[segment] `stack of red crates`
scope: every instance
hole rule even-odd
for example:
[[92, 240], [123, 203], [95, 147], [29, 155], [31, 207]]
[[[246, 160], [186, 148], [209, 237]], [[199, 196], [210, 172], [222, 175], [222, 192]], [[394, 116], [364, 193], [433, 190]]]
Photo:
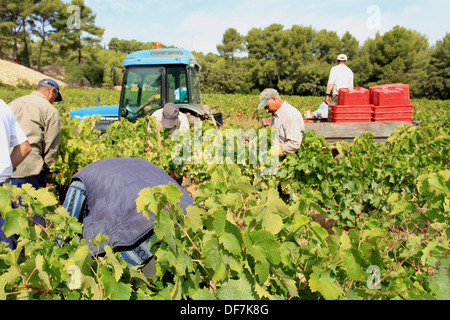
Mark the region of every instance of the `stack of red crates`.
[[340, 89], [338, 97], [338, 105], [332, 105], [330, 112], [330, 122], [372, 122], [373, 106], [369, 103], [370, 95], [370, 91], [363, 87], [357, 87], [352, 89]]
[[408, 84], [397, 83], [373, 86], [368, 89], [361, 87], [357, 87], [353, 89], [339, 89], [338, 105], [332, 105], [330, 112], [330, 122], [376, 122], [411, 121], [413, 112], [412, 105], [410, 101], [410, 90]]
[[370, 87], [370, 103], [373, 104], [373, 122], [396, 121], [411, 121], [413, 112], [412, 105], [410, 101], [410, 92], [408, 84], [396, 83], [392, 84], [381, 85]]

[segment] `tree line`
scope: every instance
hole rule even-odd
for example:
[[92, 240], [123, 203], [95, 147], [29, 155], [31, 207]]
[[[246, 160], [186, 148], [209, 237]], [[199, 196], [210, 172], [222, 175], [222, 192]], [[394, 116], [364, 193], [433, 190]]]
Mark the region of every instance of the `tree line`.
[[[294, 95], [323, 96], [331, 67], [335, 65], [337, 56], [343, 52], [349, 57], [348, 66], [355, 72], [355, 86], [369, 86], [377, 84], [402, 82], [410, 84], [412, 96], [436, 99], [450, 99], [450, 33], [446, 33], [445, 37], [431, 46], [425, 36], [413, 30], [397, 26], [382, 35], [378, 33], [373, 39], [369, 38], [362, 44], [348, 31], [341, 38], [335, 31], [317, 30], [310, 26], [295, 25], [285, 30], [282, 24], [272, 24], [265, 28], [253, 28], [245, 36], [240, 34], [233, 28], [226, 29], [221, 44], [217, 45], [219, 55], [200, 55], [199, 59], [203, 69], [204, 80], [210, 90], [222, 92], [250, 92], [254, 90], [258, 92], [265, 87], [273, 87], [286, 94]], [[245, 53], [246, 57], [240, 57], [240, 53]]]
[[[369, 38], [362, 44], [348, 31], [341, 37], [334, 31], [318, 30], [311, 26], [295, 25], [287, 29], [281, 24], [272, 24], [264, 28], [253, 28], [244, 36], [232, 28], [228, 28], [217, 46], [218, 54], [193, 52], [201, 66], [201, 83], [203, 92], [230, 93], [258, 93], [266, 87], [274, 87], [284, 94], [310, 96], [323, 96], [330, 69], [341, 52], [349, 57], [348, 66], [355, 72], [355, 85], [368, 87], [375, 84], [403, 82], [410, 84], [412, 98], [450, 99], [450, 32], [434, 44], [430, 44], [426, 36], [414, 30], [397, 26], [382, 35], [378, 33], [374, 38]], [[107, 48], [100, 45], [104, 30], [95, 25], [96, 14], [81, 0], [72, 0], [70, 4], [58, 0], [0, 0], [0, 58], [12, 60], [37, 70], [56, 65], [64, 68], [64, 81], [77, 86], [85, 81], [96, 87], [110, 87], [119, 83], [120, 79], [110, 79], [110, 70], [113, 65], [121, 65], [126, 54], [134, 51], [153, 48], [155, 43], [111, 38]], [[162, 48], [174, 46], [162, 44]]]

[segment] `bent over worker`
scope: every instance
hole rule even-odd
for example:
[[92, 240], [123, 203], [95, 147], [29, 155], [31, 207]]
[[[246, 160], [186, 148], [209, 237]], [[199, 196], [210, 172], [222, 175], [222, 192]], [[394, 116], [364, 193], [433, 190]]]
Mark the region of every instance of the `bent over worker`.
[[[155, 213], [149, 212], [149, 220], [142, 213], [137, 212], [136, 201], [139, 192], [144, 188], [173, 183], [183, 192], [179, 200], [184, 211], [189, 206], [193, 204], [193, 200], [186, 191], [165, 172], [161, 169], [147, 160], [135, 158], [112, 158], [97, 161], [86, 166], [73, 176], [63, 205], [72, 217], [76, 217], [83, 225], [82, 236], [89, 245], [92, 254], [103, 254], [106, 243], [110, 244], [115, 250], [120, 252], [122, 258], [128, 266], [145, 265], [142, 270], [145, 275], [149, 277], [155, 276], [154, 261], [148, 243], [153, 233], [153, 226], [155, 219]], [[110, 238], [98, 248], [94, 248], [89, 241], [101, 233]]]

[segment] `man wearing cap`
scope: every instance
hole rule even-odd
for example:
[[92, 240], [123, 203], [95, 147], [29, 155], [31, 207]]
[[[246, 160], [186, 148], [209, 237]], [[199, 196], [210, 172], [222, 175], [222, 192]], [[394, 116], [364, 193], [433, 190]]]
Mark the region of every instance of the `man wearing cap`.
[[179, 107], [173, 103], [166, 103], [163, 108], [156, 111], [152, 114], [157, 120], [160, 125], [165, 128], [170, 130], [171, 134], [176, 130], [184, 131], [185, 130], [189, 130], [189, 122], [187, 118], [184, 114], [179, 111]]
[[271, 88], [266, 88], [261, 93], [257, 110], [264, 108], [266, 112], [272, 114], [271, 126], [278, 130], [276, 141], [271, 147], [270, 154], [280, 156], [296, 152], [300, 148], [305, 127], [303, 119], [300, 111], [282, 99], [281, 98], [276, 90]]
[[325, 103], [329, 105], [338, 105], [338, 99], [339, 89], [346, 88], [353, 89], [353, 83], [354, 75], [351, 69], [346, 65], [347, 61], [347, 56], [344, 54], [340, 54], [337, 58], [337, 65], [331, 68], [328, 82], [326, 92]]
[[46, 186], [47, 181], [46, 176], [49, 172], [49, 168], [57, 156], [60, 142], [60, 117], [58, 111], [52, 104], [56, 101], [62, 101], [62, 97], [59, 86], [53, 79], [43, 79], [38, 84], [36, 90], [28, 95], [19, 98], [9, 103], [9, 105], [22, 128], [29, 140], [32, 150], [28, 157], [19, 165], [9, 181], [13, 184], [19, 186], [25, 183], [29, 183], [37, 189]]

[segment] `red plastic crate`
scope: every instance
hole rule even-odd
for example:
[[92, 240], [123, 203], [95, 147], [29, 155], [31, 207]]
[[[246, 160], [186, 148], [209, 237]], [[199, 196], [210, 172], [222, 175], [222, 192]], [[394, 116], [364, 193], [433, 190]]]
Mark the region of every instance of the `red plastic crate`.
[[369, 104], [375, 104], [374, 97], [375, 99], [374, 94], [375, 90], [399, 90], [403, 92], [402, 99], [400, 100], [404, 101], [400, 104], [409, 104], [410, 102], [410, 89], [409, 84], [397, 83], [391, 83], [393, 84], [388, 84], [373, 86], [369, 88]]
[[366, 113], [337, 113], [332, 112], [331, 111], [330, 116], [332, 119], [371, 119], [372, 117], [372, 112]]
[[398, 89], [388, 89], [377, 89], [373, 90], [373, 104], [377, 106], [398, 105], [407, 104], [411, 103], [409, 97], [405, 94], [404, 90]]
[[388, 113], [384, 114], [379, 114], [375, 115], [374, 113], [373, 118], [375, 119], [387, 119], [396, 118], [407, 119], [411, 120], [412, 118], [412, 113]]
[[330, 120], [332, 120], [329, 122], [342, 123], [348, 123], [365, 122], [372, 122], [372, 119], [370, 118], [352, 119], [335, 119], [331, 118]]
[[371, 113], [373, 110], [374, 105], [331, 105], [330, 107], [330, 111], [334, 113]]
[[363, 87], [357, 87], [352, 89], [344, 88], [343, 88], [339, 90], [338, 99], [338, 105], [365, 105], [369, 104], [370, 93], [369, 90]]
[[373, 119], [375, 121], [411, 121], [413, 117], [411, 112], [400, 112], [396, 113], [388, 113], [374, 114]]
[[404, 112], [408, 112], [412, 113], [413, 111], [412, 106], [414, 105], [410, 104], [409, 105], [405, 105], [379, 106], [374, 106], [373, 109], [374, 114], [394, 113]]
[[385, 118], [377, 119], [373, 118], [373, 122], [409, 122], [413, 119], [409, 117], [407, 118], [389, 118], [383, 119]]

